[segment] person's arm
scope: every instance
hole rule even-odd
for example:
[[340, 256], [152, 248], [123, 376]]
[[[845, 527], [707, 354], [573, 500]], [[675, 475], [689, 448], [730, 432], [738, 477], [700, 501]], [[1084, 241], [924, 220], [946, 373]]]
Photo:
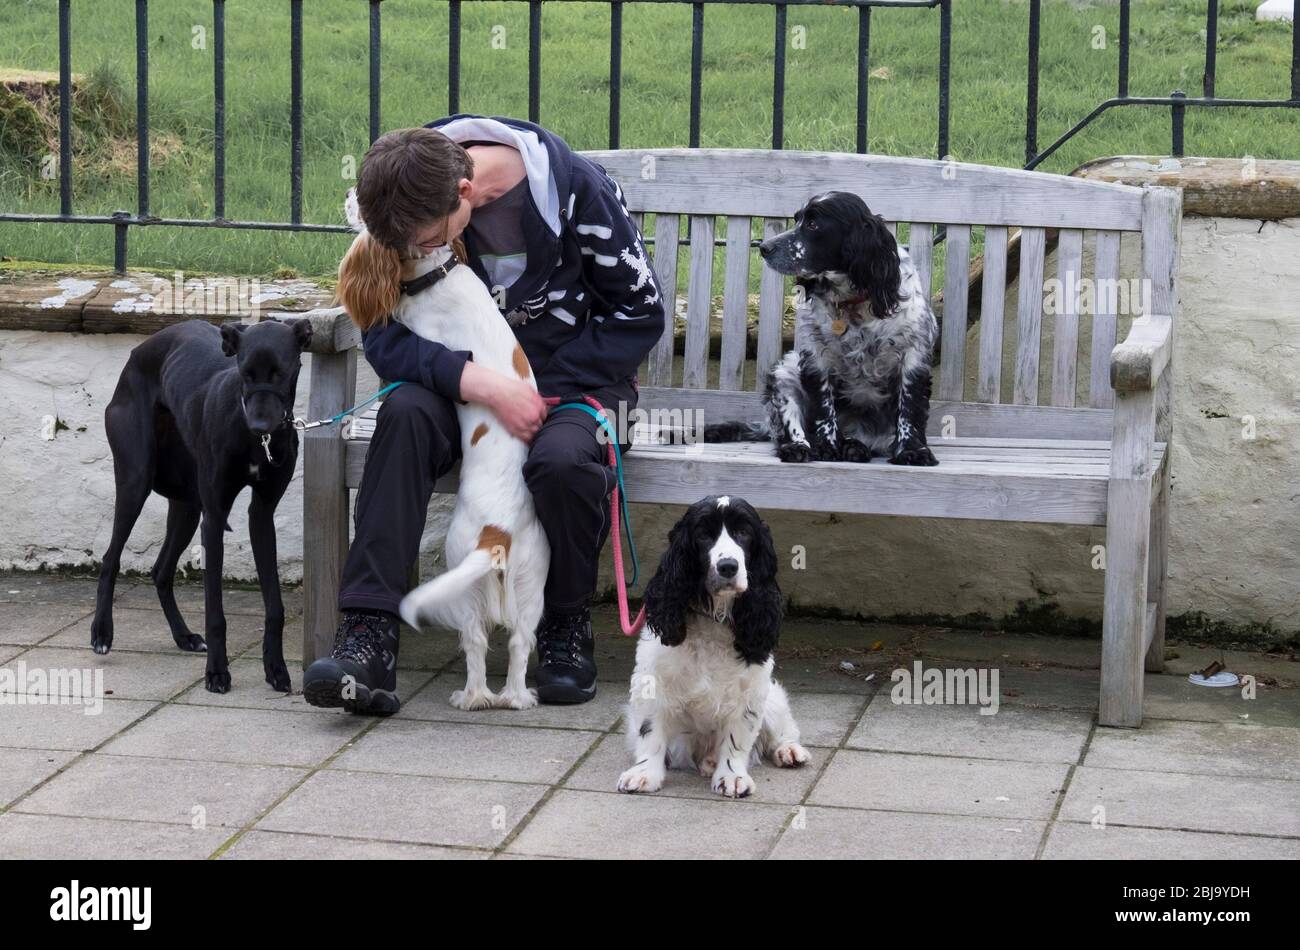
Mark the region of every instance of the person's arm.
[[363, 345], [366, 358], [381, 380], [414, 382], [455, 401], [462, 401], [461, 382], [463, 372], [472, 355], [471, 351], [454, 351], [440, 343], [423, 339], [395, 320], [389, 320], [386, 325], [373, 327], [363, 334]]
[[584, 277], [594, 296], [583, 333], [554, 352], [545, 369], [548, 376], [561, 373], [582, 387], [598, 388], [634, 376], [643, 359], [661, 337], [664, 328], [665, 308], [660, 285], [639, 231], [632, 220], [614, 181], [601, 175], [599, 187], [575, 203], [574, 220], [583, 256]]

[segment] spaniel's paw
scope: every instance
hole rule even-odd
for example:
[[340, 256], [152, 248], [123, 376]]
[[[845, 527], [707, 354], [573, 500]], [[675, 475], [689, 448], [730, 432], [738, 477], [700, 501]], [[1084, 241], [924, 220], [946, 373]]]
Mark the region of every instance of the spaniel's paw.
[[811, 455], [813, 460], [820, 461], [835, 461], [841, 459], [841, 450], [834, 440], [818, 438], [813, 441], [811, 448]]
[[772, 757], [773, 763], [780, 767], [795, 767], [805, 765], [810, 759], [810, 755], [804, 747], [796, 742], [788, 742], [778, 746], [773, 750]]
[[450, 698], [450, 705], [463, 711], [473, 711], [491, 708], [498, 704], [498, 698], [488, 689], [466, 689], [453, 692]]
[[915, 466], [937, 466], [939, 463], [928, 446], [915, 444], [901, 447], [897, 450], [890, 460], [891, 464]]
[[727, 771], [722, 773], [715, 773], [712, 783], [712, 790], [717, 793], [729, 798], [743, 798], [749, 796], [755, 790], [755, 784], [750, 774], [743, 772], [739, 773]]
[[620, 776], [617, 786], [618, 791], [628, 793], [650, 793], [658, 791], [662, 788], [665, 776], [662, 766], [655, 768], [647, 762], [642, 762], [628, 769]]
[[812, 457], [812, 448], [807, 442], [789, 442], [778, 444], [777, 449], [778, 458], [784, 462], [801, 463], [810, 461]]
[[525, 689], [517, 691], [506, 689], [496, 696], [496, 705], [501, 708], [507, 708], [517, 710], [531, 709], [538, 705], [538, 697], [536, 689]]
[[867, 445], [859, 440], [851, 438], [844, 438], [840, 446], [840, 458], [844, 461], [858, 463], [870, 462], [871, 452]]

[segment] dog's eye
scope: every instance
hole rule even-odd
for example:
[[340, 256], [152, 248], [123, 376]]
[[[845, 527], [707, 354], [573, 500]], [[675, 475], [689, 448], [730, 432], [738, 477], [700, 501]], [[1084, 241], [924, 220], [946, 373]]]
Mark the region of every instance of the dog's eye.
[[817, 222], [814, 220], [805, 219], [803, 226], [804, 230], [811, 231], [817, 230]]

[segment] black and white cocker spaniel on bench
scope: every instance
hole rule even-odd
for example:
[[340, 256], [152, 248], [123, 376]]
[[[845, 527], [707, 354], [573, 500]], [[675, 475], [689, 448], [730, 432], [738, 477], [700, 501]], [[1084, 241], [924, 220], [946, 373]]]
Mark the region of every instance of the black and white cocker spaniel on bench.
[[779, 459], [789, 462], [836, 460], [864, 462], [880, 456], [895, 464], [931, 466], [938, 464], [925, 439], [931, 387], [931, 357], [939, 330], [927, 293], [906, 250], [901, 248], [882, 220], [854, 193], [831, 191], [813, 197], [795, 216], [794, 227], [762, 242], [759, 253], [773, 270], [796, 277], [796, 322], [807, 330], [804, 348], [787, 354], [768, 374], [763, 400], [769, 419], [760, 423], [730, 422], [705, 426], [705, 442], [773, 439]]
[[662, 788], [668, 768], [693, 769], [710, 778], [714, 792], [733, 798], [747, 797], [756, 787], [748, 770], [762, 757], [784, 768], [809, 762], [783, 688], [772, 677], [774, 654], [784, 603], [776, 579], [776, 555], [769, 530], [752, 506], [737, 497], [710, 496], [694, 504], [670, 531], [669, 546], [646, 590], [646, 623], [638, 643], [626, 722], [635, 763], [620, 776], [617, 787], [622, 792], [653, 792]]

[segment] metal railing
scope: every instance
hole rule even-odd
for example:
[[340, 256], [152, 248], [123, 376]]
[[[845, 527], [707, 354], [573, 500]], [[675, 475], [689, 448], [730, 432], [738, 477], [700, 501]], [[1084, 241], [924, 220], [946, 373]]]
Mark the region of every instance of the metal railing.
[[[163, 217], [152, 213], [150, 206], [148, 0], [136, 0], [137, 207], [134, 213], [120, 209], [111, 215], [78, 215], [73, 210], [71, 127], [71, 0], [59, 0], [59, 175], [60, 209], [58, 214], [0, 213], [0, 222], [111, 224], [115, 227], [114, 264], [119, 273], [127, 266], [128, 231], [132, 227], [165, 226], [342, 233], [350, 231], [343, 225], [302, 222], [303, 123], [303, 0], [290, 0], [290, 205], [288, 222], [246, 221], [225, 218], [225, 0], [213, 0], [214, 98], [214, 216], [208, 219]], [[868, 152], [868, 89], [871, 13], [873, 7], [938, 9], [937, 157], [946, 159], [949, 151], [952, 0], [603, 0], [610, 8], [609, 148], [620, 147], [623, 28], [624, 3], [691, 3], [692, 23], [688, 140], [690, 147], [699, 147], [702, 110], [701, 91], [706, 6], [718, 4], [748, 4], [774, 7], [772, 149], [783, 149], [787, 16], [789, 6], [838, 6], [858, 9], [856, 69], [856, 150]], [[1035, 168], [1104, 112], [1120, 106], [1165, 106], [1171, 109], [1171, 153], [1183, 155], [1185, 110], [1189, 107], [1267, 107], [1300, 108], [1300, 20], [1294, 22], [1289, 100], [1218, 99], [1214, 96], [1217, 36], [1217, 2], [1208, 0], [1203, 95], [1193, 99], [1177, 89], [1168, 97], [1131, 96], [1129, 90], [1130, 1], [1120, 0], [1118, 91], [1040, 152], [1037, 147], [1041, 0], [1031, 0], [1029, 11], [1025, 168]], [[381, 133], [381, 0], [369, 0], [369, 136], [372, 143]], [[509, 0], [529, 5], [528, 119], [540, 122], [541, 70], [541, 23], [543, 0]], [[448, 41], [448, 114], [460, 111], [462, 4], [476, 0], [449, 0]], [[544, 0], [552, 4], [580, 0]]]

